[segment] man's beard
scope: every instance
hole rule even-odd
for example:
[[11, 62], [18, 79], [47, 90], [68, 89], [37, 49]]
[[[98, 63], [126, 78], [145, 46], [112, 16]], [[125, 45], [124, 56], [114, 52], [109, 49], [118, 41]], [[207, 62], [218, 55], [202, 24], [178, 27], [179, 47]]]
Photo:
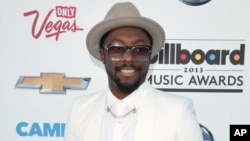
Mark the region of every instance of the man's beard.
[[[109, 79], [111, 79], [115, 83], [119, 90], [120, 91], [124, 93], [129, 94], [131, 93], [138, 88], [139, 88], [139, 87], [145, 80], [146, 74], [147, 76], [147, 70], [145, 73], [141, 74], [141, 75], [137, 80], [136, 79], [134, 83], [123, 83], [119, 80], [121, 79], [117, 77], [116, 76], [115, 74], [118, 70], [119, 71], [121, 67], [116, 67], [115, 70], [115, 72], [113, 73], [106, 68], [106, 71], [108, 75]], [[139, 69], [136, 71], [141, 71], [141, 68], [137, 68], [135, 69]], [[136, 67], [132, 66], [133, 67], [135, 68]]]

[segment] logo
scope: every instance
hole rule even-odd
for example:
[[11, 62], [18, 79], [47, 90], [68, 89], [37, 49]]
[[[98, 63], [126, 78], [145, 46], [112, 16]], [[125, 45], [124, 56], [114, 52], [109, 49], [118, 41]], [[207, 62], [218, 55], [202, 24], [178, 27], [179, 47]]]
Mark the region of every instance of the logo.
[[41, 13], [37, 10], [34, 10], [26, 12], [24, 14], [25, 17], [30, 16], [34, 16], [31, 32], [33, 37], [36, 39], [40, 38], [40, 36], [44, 33], [46, 38], [55, 37], [55, 40], [58, 41], [59, 39], [59, 35], [63, 34], [61, 33], [72, 32], [81, 31], [84, 29], [80, 27], [79, 27], [76, 22], [76, 12], [77, 8], [72, 6], [66, 7], [68, 6], [56, 6], [55, 9], [53, 9], [49, 10], [49, 11], [45, 17], [41, 17], [40, 14]]
[[206, 141], [214, 141], [213, 135], [212, 134], [204, 125], [200, 124], [200, 125], [202, 132], [203, 140]]
[[246, 45], [244, 39], [168, 39], [165, 44], [165, 45], [159, 52], [159, 53], [152, 58], [147, 79], [150, 84], [154, 87], [161, 90], [165, 91], [180, 92], [202, 92], [225, 93], [243, 93], [244, 81], [245, 51]]
[[37, 137], [35, 136], [42, 137], [64, 137], [65, 125], [65, 123], [51, 123], [45, 122], [47, 123], [40, 123], [36, 122], [30, 123], [26, 122], [22, 121], [24, 122], [19, 122], [16, 126], [16, 132], [19, 136], [26, 137]]
[[237, 125], [230, 125], [230, 141], [245, 141], [249, 140], [250, 136], [250, 125], [243, 124], [239, 125], [239, 124]]
[[199, 6], [207, 3], [212, 0], [179, 0], [182, 2], [188, 5], [193, 6]]
[[180, 43], [170, 43], [172, 44], [166, 43], [164, 49], [161, 50], [159, 54], [154, 57], [151, 61], [151, 63], [155, 63], [157, 61], [161, 64], [183, 64], [187, 64], [190, 62], [197, 65], [203, 64], [205, 62], [210, 65], [226, 65], [227, 61], [234, 65], [244, 65], [245, 44], [240, 44], [240, 49], [238, 49], [231, 51], [228, 49], [221, 49], [223, 50], [214, 49], [208, 50], [205, 52], [201, 49], [197, 49], [191, 52], [190, 51], [186, 49], [182, 49]]
[[75, 78], [65, 77], [65, 75], [61, 73], [43, 73], [42, 72], [41, 77], [27, 76], [20, 76], [15, 86], [17, 88], [25, 88], [36, 89], [40, 89], [40, 93], [45, 94], [64, 94], [66, 93], [66, 89], [72, 89], [85, 90], [87, 87], [89, 83], [91, 78]]

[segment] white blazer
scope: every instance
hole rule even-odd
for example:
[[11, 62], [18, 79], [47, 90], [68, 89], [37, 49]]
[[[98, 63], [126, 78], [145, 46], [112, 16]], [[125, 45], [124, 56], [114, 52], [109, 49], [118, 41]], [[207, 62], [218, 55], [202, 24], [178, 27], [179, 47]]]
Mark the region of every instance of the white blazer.
[[[194, 113], [192, 102], [191, 100], [180, 96], [174, 95], [164, 92], [157, 90], [151, 87], [147, 87], [145, 91], [146, 95], [142, 102], [138, 111], [138, 117], [133, 141], [203, 141], [202, 136], [201, 130]], [[65, 136], [64, 141], [101, 141], [102, 130], [104, 112], [106, 112], [105, 103], [106, 98], [105, 91], [94, 94], [85, 95], [75, 100], [73, 103], [67, 124], [66, 125]]]

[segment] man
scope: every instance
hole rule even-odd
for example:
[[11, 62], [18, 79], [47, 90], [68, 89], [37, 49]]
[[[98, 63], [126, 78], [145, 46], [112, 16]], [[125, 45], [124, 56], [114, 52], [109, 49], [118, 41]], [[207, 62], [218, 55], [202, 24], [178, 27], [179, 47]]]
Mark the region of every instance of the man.
[[127, 2], [125, 3], [118, 3], [113, 6], [107, 14], [104, 20], [93, 27], [87, 35], [87, 47], [91, 55], [102, 62], [105, 66], [108, 77], [109, 88], [95, 94], [85, 95], [75, 100], [73, 104], [66, 128], [65, 137], [65, 141], [202, 141], [201, 130], [194, 114], [191, 100], [186, 98], [162, 92], [154, 89], [145, 82], [146, 77], [150, 63], [150, 59], [160, 50], [164, 43], [165, 37], [164, 31], [159, 24], [152, 20], [141, 16], [137, 9], [133, 4]]

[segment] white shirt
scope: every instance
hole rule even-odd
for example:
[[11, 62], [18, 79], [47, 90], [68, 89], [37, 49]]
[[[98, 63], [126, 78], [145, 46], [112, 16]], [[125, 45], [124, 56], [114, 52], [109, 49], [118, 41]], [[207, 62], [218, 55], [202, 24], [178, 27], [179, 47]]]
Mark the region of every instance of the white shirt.
[[[108, 109], [107, 111], [104, 115], [104, 121], [102, 130], [103, 136], [103, 141], [132, 141], [134, 137], [134, 134], [137, 117], [137, 111], [139, 110], [140, 102], [142, 99], [144, 94], [143, 91], [145, 86], [144, 82], [139, 88], [132, 93], [126, 97], [124, 99], [120, 100], [115, 97], [110, 90], [107, 91], [107, 95], [106, 104], [107, 108], [111, 108], [111, 111], [108, 112]], [[122, 115], [126, 115], [125, 117], [119, 118], [112, 116], [112, 105], [116, 102], [126, 103], [128, 106], [128, 110], [123, 114], [119, 114]], [[135, 112], [132, 112], [134, 108], [135, 108]], [[127, 115], [125, 114], [130, 113]]]

